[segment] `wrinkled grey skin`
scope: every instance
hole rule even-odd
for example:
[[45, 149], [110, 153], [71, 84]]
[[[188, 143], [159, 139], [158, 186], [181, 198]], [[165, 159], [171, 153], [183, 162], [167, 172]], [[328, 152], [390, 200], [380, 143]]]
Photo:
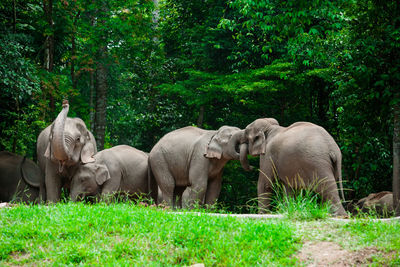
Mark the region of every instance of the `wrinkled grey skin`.
[[122, 192], [127, 193], [132, 196], [139, 194], [148, 194], [152, 190], [152, 196], [156, 201], [157, 191], [157, 186], [154, 179], [150, 180], [148, 166], [148, 154], [127, 145], [120, 145], [99, 152], [94, 155], [95, 162], [80, 164], [75, 174], [72, 179], [71, 186], [71, 200], [75, 201], [80, 200], [87, 196], [96, 196], [107, 195]]
[[239, 145], [238, 140], [233, 139], [232, 135], [240, 130], [239, 128], [227, 126], [223, 126], [217, 131], [209, 130], [205, 130], [190, 126], [170, 132], [160, 139], [158, 143], [154, 146], [149, 155], [149, 161], [157, 183], [162, 193], [162, 198], [168, 205], [173, 206], [174, 191], [182, 191], [175, 194], [181, 194], [182, 208], [191, 208], [196, 201], [200, 204], [214, 204], [219, 195], [221, 188], [222, 176], [223, 168], [229, 160], [239, 159], [239, 155], [235, 148]]
[[258, 185], [259, 208], [261, 213], [269, 208], [272, 187], [271, 183], [275, 177], [279, 178], [289, 192], [296, 188], [310, 188], [319, 193], [324, 201], [330, 200], [332, 207], [332, 213], [336, 216], [347, 216], [340, 200], [336, 182], [339, 182], [343, 200], [344, 200], [342, 185], [341, 170], [341, 163], [342, 157], [341, 152], [334, 140], [325, 129], [317, 125], [307, 122], [298, 122], [286, 127], [279, 126], [278, 122], [272, 118], [264, 118], [256, 120], [247, 126], [243, 133], [237, 133], [241, 136], [242, 142], [248, 143], [248, 148], [241, 150], [240, 157], [243, 168], [247, 170], [250, 168], [246, 158], [248, 153], [254, 156], [260, 156], [260, 171]]
[[63, 108], [53, 123], [42, 131], [39, 136], [37, 142], [37, 154], [39, 166], [45, 175], [45, 181], [47, 197], [47, 201], [56, 202], [60, 201], [61, 192], [61, 188], [68, 188], [76, 167], [81, 163], [86, 163], [94, 161], [93, 155], [97, 152], [95, 139], [92, 133], [86, 127], [85, 123], [79, 118], [67, 118], [69, 107], [67, 102], [63, 104]]
[[27, 202], [33, 202], [37, 203], [45, 198], [44, 177], [39, 167], [31, 160], [25, 157], [6, 151], [0, 151], [0, 202], [18, 201]]
[[378, 214], [385, 215], [389, 215], [393, 213], [394, 212], [393, 205], [393, 196], [392, 192], [386, 191], [381, 191], [383, 192], [369, 194], [368, 196], [359, 200], [356, 205], [358, 206], [361, 211], [366, 212], [370, 211], [371, 210], [375, 210]]

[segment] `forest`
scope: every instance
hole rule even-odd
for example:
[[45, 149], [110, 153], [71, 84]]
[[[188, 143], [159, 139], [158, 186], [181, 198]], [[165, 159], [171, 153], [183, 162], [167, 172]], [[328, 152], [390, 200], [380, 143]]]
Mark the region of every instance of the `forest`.
[[[258, 118], [274, 118], [284, 127], [298, 121], [310, 121], [323, 127], [333, 136], [343, 154], [342, 167], [346, 200], [360, 199], [373, 192], [392, 191], [397, 195], [400, 189], [400, 2], [393, 0], [382, 1], [374, 0], [311, 0], [267, 0], [263, 1], [247, 0], [92, 0], [1, 0], [0, 6], [0, 149], [14, 152], [36, 160], [36, 143], [39, 133], [53, 121], [62, 108], [62, 100], [68, 99], [70, 106], [69, 116], [82, 118], [95, 137], [99, 150], [121, 144], [126, 144], [148, 152], [161, 137], [172, 130], [191, 125], [206, 129], [217, 129], [223, 125], [235, 126], [242, 129]], [[227, 163], [224, 171], [223, 184], [219, 202], [232, 211], [239, 212], [247, 211], [257, 196], [257, 171], [245, 172], [237, 161]], [[250, 158], [252, 165], [258, 165], [258, 158]]]

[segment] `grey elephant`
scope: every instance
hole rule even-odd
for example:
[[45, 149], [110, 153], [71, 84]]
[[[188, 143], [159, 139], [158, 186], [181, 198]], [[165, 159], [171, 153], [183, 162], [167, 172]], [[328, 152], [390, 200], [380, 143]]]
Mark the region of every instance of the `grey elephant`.
[[103, 150], [94, 155], [95, 162], [80, 164], [72, 179], [70, 192], [71, 200], [75, 201], [80, 200], [88, 196], [98, 197], [122, 192], [133, 196], [143, 194], [149, 195], [157, 202], [157, 186], [151, 172], [148, 168], [148, 154], [132, 147], [125, 145], [120, 145], [107, 149]]
[[96, 161], [92, 156], [97, 152], [95, 139], [93, 135], [87, 128], [84, 122], [79, 118], [68, 118], [67, 116], [69, 109], [68, 101], [64, 101], [62, 110], [58, 115], [54, 122], [42, 131], [38, 137], [37, 144], [37, 152], [38, 162], [41, 169], [45, 176], [45, 180], [47, 200], [51, 202], [56, 202], [60, 200], [61, 192], [61, 188], [68, 188], [72, 176], [77, 166], [81, 163], [87, 163]]
[[393, 193], [388, 191], [381, 191], [383, 192], [369, 194], [368, 196], [359, 200], [356, 205], [361, 211], [366, 212], [370, 211], [371, 210], [375, 210], [378, 214], [385, 215], [389, 215], [393, 213], [394, 212], [393, 205]]
[[37, 203], [45, 199], [44, 177], [38, 165], [28, 158], [6, 151], [0, 151], [0, 202], [18, 201], [27, 202], [33, 202]]
[[341, 163], [342, 157], [340, 149], [332, 137], [326, 130], [319, 126], [308, 122], [298, 122], [286, 127], [280, 126], [276, 120], [272, 118], [265, 118], [256, 120], [247, 126], [243, 132], [237, 134], [245, 145], [241, 146], [240, 155], [241, 164], [245, 170], [251, 169], [246, 158], [248, 153], [254, 156], [260, 156], [260, 171], [257, 188], [258, 186], [259, 210], [262, 212], [269, 208], [272, 189], [272, 183], [277, 176], [290, 193], [293, 189], [310, 188], [319, 193], [324, 201], [330, 201], [332, 205], [332, 213], [336, 216], [348, 216], [340, 201], [337, 185], [337, 181], [340, 187], [343, 200], [344, 200], [341, 172]]
[[200, 204], [214, 204], [219, 195], [221, 188], [223, 167], [230, 160], [239, 159], [239, 154], [236, 148], [239, 144], [239, 141], [232, 138], [235, 133], [241, 131], [237, 127], [223, 126], [217, 130], [206, 130], [189, 126], [171, 132], [162, 137], [153, 148], [149, 155], [149, 160], [154, 176], [161, 191], [163, 200], [170, 206], [174, 206], [174, 193], [181, 191], [181, 199], [183, 208], [191, 208], [197, 200]]

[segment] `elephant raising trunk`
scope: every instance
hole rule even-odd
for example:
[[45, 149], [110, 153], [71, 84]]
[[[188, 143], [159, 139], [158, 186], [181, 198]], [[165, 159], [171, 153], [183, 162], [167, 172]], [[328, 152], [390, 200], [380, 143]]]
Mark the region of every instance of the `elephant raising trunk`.
[[95, 139], [92, 134], [87, 128], [84, 122], [79, 118], [71, 118], [67, 117], [69, 109], [68, 101], [64, 100], [62, 105], [62, 109], [53, 123], [44, 129], [38, 137], [37, 144], [37, 153], [39, 166], [45, 175], [45, 180], [47, 200], [53, 202], [59, 201], [62, 187], [67, 187], [72, 177], [73, 172], [72, 168], [82, 163], [95, 162], [93, 155], [97, 152]]
[[67, 100], [63, 100], [63, 108], [62, 110], [57, 117], [54, 123], [54, 128], [52, 145], [54, 152], [54, 157], [58, 160], [62, 162], [69, 160], [70, 156], [68, 154], [68, 150], [65, 141], [64, 131], [65, 123], [69, 109], [69, 105]]

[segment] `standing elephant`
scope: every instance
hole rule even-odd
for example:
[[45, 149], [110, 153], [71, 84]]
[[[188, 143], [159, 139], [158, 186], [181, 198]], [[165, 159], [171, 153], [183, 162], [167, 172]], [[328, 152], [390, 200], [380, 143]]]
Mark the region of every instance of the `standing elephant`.
[[127, 145], [120, 145], [99, 152], [94, 155], [95, 162], [80, 164], [75, 174], [72, 179], [71, 186], [71, 200], [76, 201], [82, 199], [87, 196], [93, 196], [106, 195], [121, 192], [127, 193], [130, 195], [151, 193], [152, 197], [157, 201], [157, 186], [148, 168], [148, 154]]
[[231, 138], [235, 133], [241, 131], [238, 127], [222, 126], [218, 131], [210, 130], [205, 130], [190, 126], [170, 132], [160, 139], [158, 143], [154, 146], [149, 155], [149, 161], [157, 183], [161, 190], [163, 199], [168, 205], [173, 206], [174, 191], [182, 191], [182, 206], [185, 208], [192, 207], [195, 202], [210, 204], [214, 204], [219, 195], [221, 188], [223, 168], [228, 161], [234, 159], [239, 160], [239, 154], [236, 150], [239, 140]]
[[0, 151], [0, 202], [18, 201], [29, 202], [38, 202], [45, 199], [44, 178], [40, 169], [33, 161], [25, 157], [5, 151]]
[[298, 122], [286, 127], [280, 126], [276, 120], [272, 118], [265, 118], [256, 120], [247, 126], [243, 132], [237, 134], [245, 145], [241, 147], [240, 156], [241, 163], [244, 169], [249, 170], [249, 165], [247, 159], [248, 153], [254, 156], [260, 155], [260, 172], [258, 182], [258, 186], [259, 208], [261, 212], [269, 207], [273, 178], [278, 177], [288, 190], [295, 188], [311, 188], [319, 193], [324, 201], [330, 201], [332, 205], [332, 211], [334, 216], [345, 216], [347, 215], [341, 203], [338, 192], [336, 182], [339, 182], [340, 187], [343, 200], [344, 200], [341, 172], [341, 163], [342, 157], [340, 149], [333, 139], [326, 130], [319, 126], [308, 122]]
[[97, 152], [95, 139], [92, 133], [86, 127], [85, 123], [79, 118], [67, 118], [69, 107], [68, 101], [63, 102], [63, 109], [58, 115], [55, 121], [41, 132], [37, 141], [37, 154], [39, 166], [45, 175], [45, 180], [47, 200], [51, 202], [56, 202], [60, 200], [61, 192], [62, 187], [68, 188], [72, 176], [77, 165], [81, 163], [87, 163], [96, 161], [92, 156]]

